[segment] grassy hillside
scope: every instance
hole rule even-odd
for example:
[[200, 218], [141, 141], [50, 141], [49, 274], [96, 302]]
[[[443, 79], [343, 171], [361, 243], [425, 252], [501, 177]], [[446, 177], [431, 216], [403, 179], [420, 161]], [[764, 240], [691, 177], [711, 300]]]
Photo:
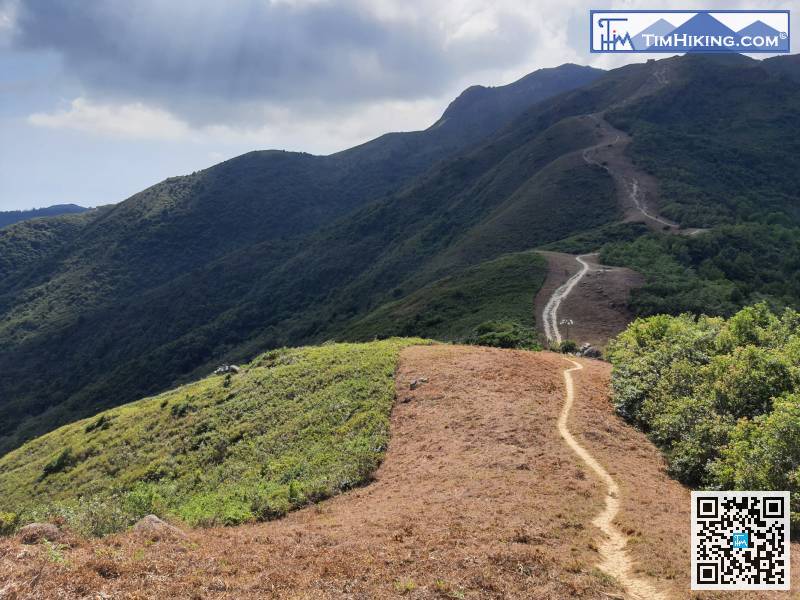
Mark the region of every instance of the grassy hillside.
[[800, 314], [789, 309], [779, 315], [770, 312], [765, 304], [744, 308], [729, 319], [683, 315], [676, 317], [662, 315], [636, 321], [611, 344], [608, 355], [614, 367], [612, 381], [615, 403], [620, 414], [649, 433], [652, 440], [665, 451], [671, 474], [690, 486], [714, 489], [790, 490], [792, 494], [793, 525], [800, 525], [800, 359]]
[[546, 263], [542, 256], [533, 251], [506, 255], [464, 270], [452, 276], [433, 282], [401, 299], [387, 303], [346, 328], [347, 336], [357, 339], [415, 334], [438, 339], [463, 341], [475, 335], [480, 326], [491, 327], [493, 322], [504, 322], [513, 324], [532, 333], [534, 328], [534, 319], [532, 301], [546, 277]]
[[279, 516], [287, 511], [366, 482], [381, 461], [387, 445], [389, 416], [394, 397], [394, 373], [400, 350], [422, 340], [394, 339], [366, 344], [338, 344], [267, 352], [243, 367], [242, 373], [231, 376], [213, 376], [148, 399], [137, 401], [55, 430], [0, 458], [0, 492], [4, 512], [15, 512], [20, 523], [45, 514], [60, 515], [82, 531], [99, 534], [122, 528], [147, 513], [176, 516], [193, 525], [230, 524]]

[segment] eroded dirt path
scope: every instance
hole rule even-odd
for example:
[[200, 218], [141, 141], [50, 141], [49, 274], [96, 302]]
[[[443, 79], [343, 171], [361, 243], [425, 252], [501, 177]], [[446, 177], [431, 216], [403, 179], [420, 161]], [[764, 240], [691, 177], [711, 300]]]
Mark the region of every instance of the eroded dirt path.
[[583, 118], [593, 122], [599, 139], [598, 143], [583, 150], [582, 157], [587, 164], [596, 165], [606, 170], [614, 179], [618, 190], [626, 221], [640, 221], [657, 230], [677, 232], [680, 228], [677, 224], [661, 216], [656, 213], [657, 183], [654, 177], [636, 168], [624, 151], [631, 141], [630, 135], [614, 127], [604, 118], [603, 113], [585, 114]]
[[627, 306], [631, 290], [641, 285], [645, 278], [628, 268], [610, 267], [598, 263], [596, 254], [576, 256], [571, 254], [552, 252], [542, 252], [548, 262], [548, 274], [534, 301], [534, 307], [537, 325], [545, 340], [552, 342], [568, 339], [581, 343], [589, 343], [598, 348], [604, 348], [608, 340], [623, 330], [633, 317]]
[[558, 314], [558, 310], [561, 303], [589, 270], [589, 264], [580, 256], [576, 256], [575, 259], [580, 266], [579, 270], [564, 283], [555, 290], [547, 301], [542, 312], [542, 318], [546, 339], [550, 342], [557, 344], [561, 344], [562, 338], [559, 327]]
[[558, 432], [569, 447], [595, 474], [606, 485], [605, 507], [592, 522], [605, 536], [598, 546], [602, 560], [598, 567], [613, 577], [624, 586], [630, 598], [636, 600], [665, 600], [665, 596], [645, 580], [632, 575], [633, 566], [626, 549], [628, 538], [614, 523], [620, 507], [620, 488], [614, 479], [589, 451], [578, 443], [569, 431], [568, 424], [571, 410], [575, 400], [572, 372], [583, 369], [582, 364], [570, 359], [565, 359], [573, 366], [563, 371], [565, 386], [565, 400], [558, 422]]

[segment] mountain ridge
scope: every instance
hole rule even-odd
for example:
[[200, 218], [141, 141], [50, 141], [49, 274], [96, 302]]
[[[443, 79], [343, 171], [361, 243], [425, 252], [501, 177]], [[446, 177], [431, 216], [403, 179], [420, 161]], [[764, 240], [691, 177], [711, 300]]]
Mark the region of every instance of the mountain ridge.
[[[640, 270], [648, 282], [630, 300], [638, 313], [648, 314], [658, 298], [663, 311], [708, 307], [726, 314], [752, 296], [752, 282], [769, 275], [768, 293], [779, 303], [792, 296], [791, 279], [777, 280], [763, 260], [773, 261], [785, 234], [764, 224], [772, 218], [796, 227], [791, 177], [794, 154], [768, 155], [760, 139], [790, 149], [798, 88], [796, 58], [756, 61], [742, 56], [688, 56], [629, 65], [606, 73], [581, 86], [533, 103], [496, 131], [430, 166], [418, 176], [372, 179], [364, 168], [349, 181], [359, 184], [332, 197], [321, 192], [347, 177], [347, 169], [332, 168], [302, 182], [302, 195], [287, 195], [308, 170], [327, 158], [271, 152], [268, 170], [257, 152], [217, 166], [193, 178], [172, 178], [60, 234], [41, 260], [20, 241], [30, 234], [30, 227], [13, 226], [0, 233], [0, 245], [21, 253], [7, 277], [0, 279], [0, 394], [8, 419], [0, 428], [0, 452], [56, 425], [201, 377], [219, 363], [246, 360], [268, 348], [385, 335], [381, 328], [390, 303], [400, 302], [409, 334], [442, 334], [413, 307], [437, 310], [465, 326], [456, 339], [489, 325], [452, 312], [448, 305], [467, 310], [469, 301], [446, 305], [463, 290], [451, 282], [480, 290], [508, 267], [498, 258], [511, 254], [528, 273], [537, 270], [524, 262], [529, 250], [580, 238], [584, 251], [603, 251], [603, 262]], [[601, 112], [634, 139], [627, 151], [640, 169], [654, 173], [662, 189], [650, 204], [684, 226], [714, 226], [713, 232], [677, 241], [657, 232], [626, 227], [623, 238], [608, 237], [624, 215], [613, 180], [601, 164], [587, 164], [581, 153], [600, 139], [599, 125], [584, 116]], [[758, 169], [762, 208], [729, 186], [750, 174], [728, 147], [735, 142]], [[725, 223], [755, 220], [770, 252], [752, 251], [752, 267], [725, 259], [738, 242], [758, 237], [752, 224], [728, 230]], [[533, 330], [533, 315], [495, 305], [503, 332]], [[390, 134], [370, 164], [393, 164], [393, 151], [418, 135]], [[358, 172], [356, 157], [371, 153], [363, 145], [329, 160]], [[482, 106], [484, 91], [476, 90], [454, 106], [451, 115]], [[285, 199], [282, 211], [265, 211], [262, 190]], [[221, 198], [227, 200], [224, 212], [211, 210]], [[718, 88], [728, 90], [725, 98], [704, 91]], [[443, 151], [437, 137], [432, 153]], [[793, 264], [787, 250], [781, 261]], [[488, 290], [486, 303], [498, 297]], [[446, 122], [432, 131], [446, 132]]]

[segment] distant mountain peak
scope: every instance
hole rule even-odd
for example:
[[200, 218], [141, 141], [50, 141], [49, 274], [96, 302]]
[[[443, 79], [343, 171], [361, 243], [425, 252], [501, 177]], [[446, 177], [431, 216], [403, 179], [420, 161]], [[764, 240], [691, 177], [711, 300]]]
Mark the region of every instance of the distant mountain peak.
[[75, 214], [87, 211], [88, 209], [75, 204], [59, 204], [43, 208], [26, 210], [19, 210], [0, 212], [0, 228], [19, 222], [35, 218], [60, 216], [66, 214]]
[[604, 73], [601, 69], [569, 63], [556, 67], [538, 69], [509, 84], [492, 87], [474, 85], [467, 88], [451, 102], [440, 118], [430, 129], [436, 129], [455, 122], [461, 125], [464, 118], [472, 122], [493, 118], [500, 126], [506, 120], [505, 115], [518, 112], [552, 95], [554, 90], [568, 91], [589, 83]]

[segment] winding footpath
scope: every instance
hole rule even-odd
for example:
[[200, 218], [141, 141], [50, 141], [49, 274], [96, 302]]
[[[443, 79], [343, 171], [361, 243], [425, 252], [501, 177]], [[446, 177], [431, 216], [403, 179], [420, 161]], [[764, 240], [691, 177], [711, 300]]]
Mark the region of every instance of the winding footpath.
[[566, 391], [565, 401], [558, 422], [558, 432], [567, 445], [597, 476], [607, 487], [604, 510], [591, 522], [605, 535], [598, 547], [602, 560], [598, 566], [601, 570], [615, 578], [626, 590], [631, 600], [665, 600], [665, 596], [653, 588], [648, 582], [638, 578], [632, 574], [632, 563], [626, 551], [627, 538], [614, 523], [620, 504], [619, 498], [620, 492], [619, 487], [615, 480], [591, 454], [575, 440], [568, 428], [568, 422], [575, 395], [572, 372], [584, 369], [581, 364], [571, 359], [567, 359], [573, 366], [563, 371]]
[[[579, 362], [567, 359], [572, 366], [563, 371], [566, 392], [565, 400], [557, 425], [560, 436], [571, 450], [591, 469], [607, 488], [604, 510], [591, 522], [603, 533], [603, 538], [598, 547], [602, 560], [598, 567], [618, 581], [626, 590], [631, 600], [664, 600], [665, 596], [653, 588], [649, 583], [634, 576], [631, 561], [626, 551], [628, 539], [614, 523], [620, 504], [620, 490], [618, 484], [593, 455], [578, 443], [569, 431], [568, 423], [575, 396], [572, 372], [584, 369]], [[590, 266], [584, 259], [585, 255], [574, 257], [581, 266], [580, 270], [553, 292], [543, 311], [543, 319], [546, 336], [549, 342], [561, 343], [562, 338], [558, 325], [558, 309], [561, 303], [586, 274]]]
[[585, 148], [582, 152], [582, 158], [587, 164], [600, 167], [613, 177], [619, 179], [624, 187], [631, 206], [649, 220], [670, 229], [678, 229], [679, 227], [676, 223], [667, 220], [649, 211], [645, 205], [639, 179], [633, 174], [628, 177], [612, 170], [609, 166], [591, 156], [602, 148], [613, 148], [622, 140], [622, 134], [607, 122], [603, 117], [596, 114], [585, 115], [592, 120], [600, 127], [615, 134], [615, 138], [609, 142], [605, 141]]
[[548, 342], [560, 345], [562, 341], [562, 337], [558, 325], [558, 319], [557, 315], [560, 304], [568, 295], [589, 270], [589, 264], [582, 258], [586, 255], [575, 256], [577, 262], [581, 264], [581, 269], [563, 284], [557, 288], [549, 299], [544, 308], [542, 317], [546, 336]]

